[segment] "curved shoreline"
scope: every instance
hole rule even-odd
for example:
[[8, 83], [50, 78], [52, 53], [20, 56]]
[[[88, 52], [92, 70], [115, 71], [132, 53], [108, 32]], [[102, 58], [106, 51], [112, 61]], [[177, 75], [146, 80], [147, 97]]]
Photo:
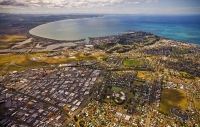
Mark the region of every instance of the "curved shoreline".
[[85, 41], [86, 39], [72, 40], [60, 40], [48, 38], [42, 37], [35, 35], [29, 33], [29, 36], [32, 38], [37, 40], [38, 41], [50, 41], [55, 43], [59, 43], [57, 42], [61, 43], [74, 42]]
[[86, 39], [87, 38], [71, 40], [58, 39], [54, 39], [40, 36], [32, 34], [30, 31], [38, 27], [49, 24], [58, 22], [62, 21], [77, 20], [87, 19], [98, 18], [105, 16], [103, 15], [96, 15], [98, 16], [91, 17], [79, 18], [69, 19], [59, 20], [55, 21], [42, 24], [35, 27], [29, 30], [28, 35], [28, 36], [32, 36], [30, 37], [35, 38], [50, 41], [48, 40], [53, 41], [61, 42], [65, 43], [70, 42], [74, 42], [85, 41]]
[[[124, 22], [121, 21], [125, 21], [121, 18], [113, 19], [112, 16], [109, 18], [110, 16], [111, 15], [106, 15], [100, 16], [102, 15], [97, 15], [96, 17], [92, 17], [68, 19], [60, 20], [42, 24], [38, 26], [35, 27], [29, 31], [29, 34], [34, 36], [35, 37], [47, 40], [54, 40], [60, 42], [75, 42], [84, 40], [89, 41], [89, 37], [96, 38], [96, 37], [100, 37], [116, 35], [122, 32], [126, 31], [126, 27], [122, 29], [112, 29], [117, 27], [116, 25], [122, 24]], [[149, 32], [161, 37], [166, 38], [173, 40], [179, 41], [184, 43], [188, 43], [198, 45], [200, 45], [199, 41], [198, 43], [198, 37], [191, 38], [189, 35], [185, 37], [181, 35], [178, 34], [173, 36], [171, 34], [159, 33], [156, 32], [155, 29], [159, 31], [160, 30], [164, 31], [166, 30], [161, 27], [160, 27], [153, 29], [144, 29], [143, 31], [143, 27], [137, 28], [139, 27], [131, 27], [132, 30]], [[118, 20], [116, 21], [122, 22], [122, 23], [116, 24], [110, 28], [109, 26], [110, 20], [108, 19]], [[96, 23], [96, 20], [97, 22], [99, 17], [100, 21]], [[182, 32], [187, 35], [188, 33], [186, 32]], [[144, 25], [147, 23], [145, 20]], [[35, 28], [34, 32], [31, 31]], [[129, 21], [132, 21], [131, 17]], [[168, 28], [171, 30], [171, 27]], [[51, 24], [51, 23], [55, 23], [55, 24]], [[56, 24], [60, 24], [57, 26]], [[131, 24], [128, 25], [131, 26]], [[59, 26], [59, 25], [63, 25], [61, 26]], [[102, 21], [100, 20], [103, 19]], [[104, 24], [105, 21], [105, 26]], [[174, 27], [173, 25], [172, 28]], [[37, 28], [40, 27], [42, 28]]]

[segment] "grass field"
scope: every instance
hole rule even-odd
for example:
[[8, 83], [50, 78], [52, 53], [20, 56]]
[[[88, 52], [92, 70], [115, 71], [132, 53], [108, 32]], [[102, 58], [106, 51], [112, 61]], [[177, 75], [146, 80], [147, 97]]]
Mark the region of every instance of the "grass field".
[[0, 57], [0, 70], [2, 70], [6, 65], [7, 64], [11, 61], [16, 57], [18, 56], [15, 54], [1, 54]]
[[0, 49], [7, 49], [11, 47], [13, 45], [10, 43], [4, 43], [0, 42]]
[[141, 85], [145, 83], [144, 82], [136, 81], [132, 82], [137, 85]]
[[196, 108], [199, 109], [200, 109], [200, 101], [196, 100], [197, 99], [194, 99], [194, 103]]
[[164, 89], [162, 92], [161, 98], [159, 111], [165, 114], [171, 115], [172, 114], [170, 110], [173, 108], [179, 108], [183, 110], [187, 110], [188, 109], [187, 104], [186, 93], [184, 91], [172, 89]]
[[39, 62], [33, 61], [28, 58], [28, 56], [24, 55], [23, 55], [21, 56], [20, 57], [15, 63], [17, 65], [30, 68], [38, 68], [42, 67], [46, 64], [49, 64], [45, 62]]
[[[77, 62], [79, 60], [93, 60], [97, 58], [95, 57], [90, 55], [86, 56], [84, 54], [80, 54], [76, 55], [76, 58], [74, 59], [67, 58], [65, 55], [62, 55], [54, 57], [48, 57], [43, 54], [50, 53], [48, 52], [39, 52], [37, 53], [24, 54], [20, 55], [17, 59], [18, 54], [0, 54], [0, 74], [2, 74], [4, 72], [1, 70], [5, 68], [7, 64], [10, 64], [9, 68], [6, 69], [6, 71], [17, 71], [29, 68], [40, 68], [44, 66], [44, 65], [55, 64], [66, 63]], [[41, 56], [41, 59], [35, 61], [30, 58], [37, 57], [38, 57]], [[16, 59], [15, 61], [11, 63], [12, 59], [13, 60]]]
[[174, 53], [183, 54], [188, 54], [190, 52], [188, 50], [182, 49], [177, 49], [173, 51]]
[[49, 51], [45, 52], [39, 52], [29, 53], [28, 55], [31, 59], [31, 57], [35, 57], [49, 53]]
[[56, 64], [67, 63], [71, 63], [79, 61], [81, 58], [80, 56], [80, 59], [75, 58], [77, 57], [71, 58], [67, 57], [64, 55], [59, 55], [55, 57], [51, 56], [52, 57], [48, 57], [41, 54], [43, 53], [40, 53], [36, 55], [33, 54], [29, 55], [29, 57], [30, 59], [35, 57], [39, 57], [40, 58], [34, 61], [41, 62], [42, 62], [50, 64]]
[[49, 58], [46, 59], [46, 61], [47, 63], [52, 64], [66, 63], [67, 59], [68, 58], [62, 56], [57, 59]]
[[121, 88], [116, 86], [113, 86], [111, 90], [114, 91], [118, 92]]
[[95, 56], [91, 55], [85, 55], [81, 53], [78, 53], [74, 56], [79, 60], [95, 60], [97, 58]]
[[[55, 57], [49, 57], [43, 56], [42, 58], [41, 56], [39, 60], [36, 60], [36, 62], [41, 62], [51, 64], [55, 64], [66, 63], [67, 62], [67, 58], [64, 56], [60, 56], [53, 58]], [[31, 58], [33, 57], [28, 57]]]
[[[7, 71], [11, 72], [14, 71], [18, 71], [26, 69], [23, 67], [15, 66], [15, 65], [11, 65], [7, 70]], [[0, 73], [1, 75], [1, 71]]]
[[61, 55], [55, 57], [51, 56], [53, 57], [48, 57], [44, 55], [50, 53], [48, 52], [39, 52], [35, 53], [32, 53], [28, 54], [28, 58], [30, 59], [36, 57], [40, 57], [41, 59], [35, 61], [40, 62], [51, 64], [54, 64], [65, 63], [69, 60], [65, 57], [67, 56]]
[[139, 61], [133, 60], [124, 60], [123, 63], [123, 65], [128, 66], [139, 66], [143, 64]]
[[27, 38], [28, 37], [17, 35], [0, 35], [0, 49], [7, 49], [11, 47], [14, 43], [19, 42], [25, 41]]
[[108, 57], [108, 55], [104, 54], [98, 54], [94, 56], [98, 59], [103, 59]]
[[152, 76], [146, 71], [138, 71], [137, 76], [137, 77], [142, 79], [151, 80], [152, 78]]
[[3, 73], [2, 70], [3, 69], [5, 68], [7, 64], [10, 64], [9, 68], [5, 69], [8, 71], [15, 71], [22, 70], [28, 68], [38, 68], [43, 66], [48, 63], [41, 62], [37, 62], [29, 60], [26, 55], [20, 55], [17, 60], [16, 60], [12, 63], [10, 62], [17, 58], [18, 54], [3, 54], [1, 55], [0, 56], [0, 72], [1, 70], [0, 74]]
[[7, 43], [12, 43], [24, 41], [28, 38], [27, 37], [18, 35], [0, 35], [0, 42]]

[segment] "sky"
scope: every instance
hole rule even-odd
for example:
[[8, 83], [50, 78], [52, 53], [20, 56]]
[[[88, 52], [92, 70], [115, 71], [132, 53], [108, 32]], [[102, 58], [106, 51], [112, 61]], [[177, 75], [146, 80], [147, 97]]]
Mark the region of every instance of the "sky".
[[12, 13], [39, 14], [62, 14], [81, 13], [86, 14], [84, 13], [91, 14], [176, 14], [200, 14], [200, 0], [0, 0], [0, 13]]

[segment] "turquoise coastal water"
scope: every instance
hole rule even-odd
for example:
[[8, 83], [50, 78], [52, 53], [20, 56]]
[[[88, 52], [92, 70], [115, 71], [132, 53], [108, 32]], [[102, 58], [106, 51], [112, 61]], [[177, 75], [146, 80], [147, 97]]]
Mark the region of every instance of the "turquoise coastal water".
[[45, 24], [37, 27], [29, 31], [31, 34], [47, 38], [59, 40], [73, 40], [86, 39], [89, 37], [97, 37], [110, 35], [114, 35], [131, 30], [129, 31], [141, 31], [150, 32], [157, 35], [164, 37], [181, 41], [186, 42], [198, 44], [200, 45], [200, 15], [177, 16], [148, 16], [142, 15], [144, 16], [134, 15], [104, 15], [106, 16], [96, 18], [80, 19], [76, 19], [64, 20]]

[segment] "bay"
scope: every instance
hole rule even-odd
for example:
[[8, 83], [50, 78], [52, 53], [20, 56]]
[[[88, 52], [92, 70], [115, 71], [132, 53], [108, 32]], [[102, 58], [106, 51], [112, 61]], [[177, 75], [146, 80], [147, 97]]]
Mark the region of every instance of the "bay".
[[88, 40], [88, 37], [98, 37], [112, 35], [116, 35], [123, 32], [130, 31], [141, 31], [150, 32], [154, 34], [159, 36], [177, 40], [196, 44], [200, 44], [200, 15], [184, 15], [180, 16], [176, 15], [171, 16], [167, 15], [163, 16], [153, 15], [105, 15], [102, 17], [91, 18], [81, 19], [71, 19], [53, 22], [41, 25], [32, 29], [29, 32], [34, 35], [51, 39], [60, 40], [75, 40], [84, 39]]

